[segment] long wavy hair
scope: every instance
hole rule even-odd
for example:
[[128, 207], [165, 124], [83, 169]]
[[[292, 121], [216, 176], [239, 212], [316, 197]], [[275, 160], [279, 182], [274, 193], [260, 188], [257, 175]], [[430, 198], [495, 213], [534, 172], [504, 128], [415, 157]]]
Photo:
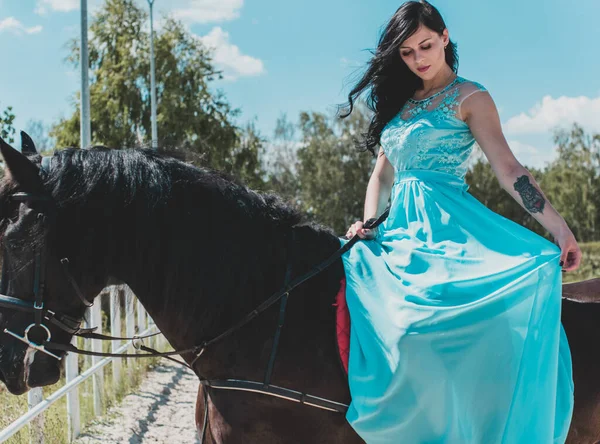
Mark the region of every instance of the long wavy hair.
[[[347, 113], [338, 115], [342, 118], [348, 117], [353, 111], [355, 102], [365, 89], [370, 88], [370, 93], [366, 102], [367, 107], [374, 113], [367, 132], [361, 134], [361, 138], [356, 141], [357, 148], [363, 151], [368, 150], [375, 156], [375, 148], [380, 142], [381, 133], [385, 126], [401, 109], [408, 99], [412, 97], [417, 89], [423, 87], [422, 79], [411, 71], [400, 56], [399, 46], [423, 25], [441, 35], [446, 27], [445, 23], [438, 10], [426, 0], [408, 1], [401, 5], [388, 22], [379, 40], [377, 48], [368, 64], [366, 71], [360, 80], [348, 95], [348, 102], [342, 106], [349, 109]], [[445, 51], [445, 61], [457, 74], [458, 66], [457, 45], [450, 40]]]

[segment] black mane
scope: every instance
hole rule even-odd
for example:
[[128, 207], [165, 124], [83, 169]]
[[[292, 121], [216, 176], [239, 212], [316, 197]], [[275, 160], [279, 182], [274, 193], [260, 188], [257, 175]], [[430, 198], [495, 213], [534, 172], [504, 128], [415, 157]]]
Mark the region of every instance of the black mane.
[[[179, 229], [182, 237], [192, 240], [199, 239], [207, 247], [227, 249], [231, 254], [239, 254], [252, 244], [255, 249], [260, 242], [279, 235], [297, 225], [304, 225], [318, 231], [333, 234], [330, 228], [308, 220], [304, 214], [293, 207], [275, 193], [253, 191], [230, 174], [204, 167], [196, 167], [178, 159], [182, 155], [176, 152], [137, 148], [116, 150], [98, 146], [88, 149], [68, 148], [54, 152], [48, 170], [41, 173], [45, 191], [50, 195], [62, 216], [59, 222], [60, 239], [77, 237], [80, 246], [89, 251], [104, 251], [107, 267], [122, 256], [125, 242], [135, 246], [159, 239], [167, 229]], [[10, 213], [14, 208], [7, 197], [17, 188], [9, 176], [0, 183], [0, 242], [2, 242]], [[45, 241], [42, 231], [34, 230], [20, 240], [19, 248], [32, 250], [41, 246]], [[41, 165], [41, 155], [29, 156], [32, 162]]]
[[144, 213], [151, 214], [156, 206], [164, 205], [177, 187], [194, 188], [201, 187], [207, 192], [218, 193], [240, 205], [244, 210], [245, 216], [252, 220], [284, 226], [292, 226], [304, 221], [304, 215], [287, 203], [277, 194], [266, 192], [258, 192], [250, 189], [233, 176], [220, 171], [204, 167], [195, 167], [176, 158], [177, 153], [169, 151], [159, 152], [149, 149], [133, 149], [115, 150], [104, 147], [94, 147], [86, 150], [71, 148], [58, 151], [53, 155], [50, 167], [50, 173], [45, 181], [45, 187], [59, 206], [88, 202], [94, 196], [112, 196], [113, 204], [116, 200], [126, 206], [135, 201], [138, 211], [142, 205]]

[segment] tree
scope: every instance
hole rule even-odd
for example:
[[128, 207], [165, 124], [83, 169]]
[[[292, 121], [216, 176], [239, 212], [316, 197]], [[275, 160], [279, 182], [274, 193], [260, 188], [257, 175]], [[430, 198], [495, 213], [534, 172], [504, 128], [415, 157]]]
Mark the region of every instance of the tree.
[[[13, 124], [16, 115], [12, 111], [12, 107], [8, 106], [3, 112], [0, 116], [0, 135], [3, 139], [9, 143], [14, 143], [14, 138], [15, 130]], [[0, 168], [0, 178], [4, 177], [4, 168]]]
[[249, 122], [239, 133], [239, 141], [235, 146], [230, 159], [231, 163], [225, 170], [235, 172], [236, 176], [242, 179], [248, 187], [258, 190], [264, 188], [265, 184], [263, 177], [264, 173], [262, 169], [260, 159], [265, 155], [265, 138], [259, 134], [254, 122]]
[[364, 132], [368, 126], [367, 109], [361, 103], [350, 116], [344, 119], [338, 119], [332, 124], [326, 116], [320, 113], [301, 113], [299, 126], [302, 134], [302, 147], [298, 149], [298, 175], [301, 204], [306, 211], [321, 223], [331, 226], [337, 233], [344, 234], [349, 226], [357, 220], [363, 220], [364, 204], [368, 182], [376, 160], [369, 152], [358, 150], [354, 143], [359, 133]]
[[0, 116], [0, 135], [3, 139], [9, 143], [14, 143], [14, 138], [15, 130], [13, 126], [15, 115], [12, 110], [12, 106], [8, 106], [3, 112]]
[[[238, 176], [243, 180], [255, 180], [257, 159], [249, 155], [259, 150], [239, 146], [248, 129], [239, 129], [230, 122], [239, 114], [239, 110], [231, 108], [221, 91], [212, 92], [209, 88], [209, 82], [222, 77], [222, 73], [214, 68], [209, 50], [178, 21], [167, 17], [164, 26], [155, 35], [157, 94], [157, 119], [159, 131], [159, 145], [166, 148], [184, 150], [196, 154], [190, 156], [192, 163], [207, 165]], [[91, 21], [89, 46], [92, 137], [93, 144], [102, 144], [116, 148], [149, 145], [151, 130], [149, 33], [144, 29], [148, 14], [132, 0], [107, 0]], [[51, 134], [60, 146], [79, 146], [79, 95], [75, 94], [75, 108], [72, 116], [55, 124]], [[67, 61], [77, 67], [79, 62], [79, 41], [75, 39], [68, 42], [69, 54]], [[240, 166], [240, 159], [234, 159], [240, 152], [244, 153], [246, 163]]]
[[266, 172], [265, 185], [268, 189], [274, 191], [287, 199], [298, 207], [300, 200], [300, 189], [297, 177], [298, 160], [297, 151], [301, 144], [296, 138], [296, 127], [293, 122], [289, 121], [286, 114], [282, 114], [277, 120], [273, 136], [268, 146], [268, 150], [262, 158], [263, 164], [263, 168]]
[[586, 134], [581, 126], [575, 123], [570, 130], [557, 129], [554, 133], [554, 141], [557, 145], [558, 156], [548, 167], [546, 173], [547, 180], [543, 187], [549, 199], [564, 218], [578, 241], [583, 242], [600, 240], [600, 234], [597, 229], [600, 225], [600, 134], [590, 135]]

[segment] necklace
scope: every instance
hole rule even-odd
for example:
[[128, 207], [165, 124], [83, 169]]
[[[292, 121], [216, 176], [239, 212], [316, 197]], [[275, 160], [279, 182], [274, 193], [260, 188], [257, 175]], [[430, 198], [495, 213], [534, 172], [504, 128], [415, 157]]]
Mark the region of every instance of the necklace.
[[459, 76], [456, 76], [453, 81], [446, 85], [443, 89], [436, 93], [430, 96], [426, 97], [422, 99], [417, 99], [409, 98], [408, 101], [410, 101], [414, 103], [416, 103], [431, 99], [442, 93], [452, 86], [457, 80], [458, 80]]

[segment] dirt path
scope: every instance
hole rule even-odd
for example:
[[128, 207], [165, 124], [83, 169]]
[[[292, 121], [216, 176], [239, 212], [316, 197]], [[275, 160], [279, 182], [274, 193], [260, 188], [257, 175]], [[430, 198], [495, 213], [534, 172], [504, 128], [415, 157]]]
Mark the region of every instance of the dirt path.
[[107, 415], [85, 430], [75, 442], [79, 444], [98, 443], [126, 443], [130, 444], [149, 443], [198, 443], [194, 421], [195, 405], [198, 386], [198, 379], [192, 372], [181, 366], [165, 361], [150, 372], [136, 393], [126, 396], [121, 404], [110, 409]]

